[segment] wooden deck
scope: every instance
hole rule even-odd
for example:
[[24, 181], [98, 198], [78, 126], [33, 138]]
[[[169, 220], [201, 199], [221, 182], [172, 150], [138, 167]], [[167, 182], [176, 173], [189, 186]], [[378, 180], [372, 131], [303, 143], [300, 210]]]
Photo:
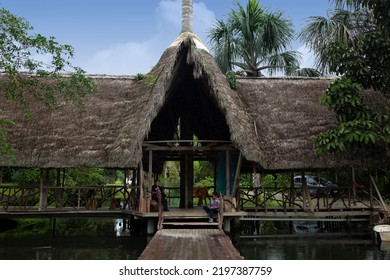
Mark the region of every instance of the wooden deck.
[[[40, 209], [36, 207], [30, 207], [26, 209], [19, 207], [9, 207], [7, 211], [0, 207], [0, 218], [25, 218], [30, 217], [34, 218], [61, 217], [108, 217], [123, 218], [132, 216], [143, 219], [158, 218], [158, 212], [141, 212], [132, 210], [114, 209], [110, 209], [107, 207], [99, 208], [95, 210], [88, 210], [84, 208], [76, 209], [72, 207], [55, 208], [51, 207]], [[372, 214], [383, 210], [378, 208], [376, 209], [357, 207], [352, 209], [336, 208], [329, 210], [317, 210], [313, 212], [294, 209], [285, 209], [276, 207], [264, 209], [260, 208], [253, 208], [247, 207], [246, 211], [228, 212], [224, 212], [224, 218], [236, 218], [241, 219], [254, 217], [260, 220], [285, 219], [283, 220], [295, 219], [296, 217], [305, 218], [310, 218], [317, 217], [322, 219], [331, 216], [347, 216], [351, 217], [360, 216], [364, 216], [368, 217]], [[176, 207], [170, 207], [170, 212], [163, 212], [164, 218], [168, 219], [207, 218], [206, 212], [200, 207], [197, 206], [191, 209], [183, 209]]]
[[147, 246], [139, 258], [139, 260], [239, 260], [243, 259], [238, 251], [233, 245], [230, 239], [222, 230], [214, 229], [162, 229], [157, 232]]

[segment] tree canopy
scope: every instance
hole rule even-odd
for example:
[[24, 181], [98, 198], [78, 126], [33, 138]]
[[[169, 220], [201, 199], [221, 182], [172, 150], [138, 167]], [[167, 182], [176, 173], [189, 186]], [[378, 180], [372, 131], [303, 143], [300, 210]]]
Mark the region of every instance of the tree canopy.
[[329, 86], [321, 101], [325, 105], [336, 112], [339, 120], [339, 127], [316, 136], [316, 152], [320, 154], [325, 152], [334, 151], [344, 152], [357, 149], [372, 152], [387, 152], [388, 157], [390, 153], [390, 107], [384, 103], [381, 110], [374, 110], [364, 102], [363, 89], [371, 89], [376, 92], [372, 94], [382, 94], [385, 98], [389, 98], [390, 92], [390, 41], [389, 36], [390, 26], [389, 22], [390, 6], [390, 0], [334, 0], [335, 6], [335, 12], [333, 18], [329, 20], [315, 20], [302, 31], [301, 36], [307, 44], [317, 55], [319, 64], [328, 67], [329, 71], [339, 76], [337, 80]]
[[[4, 8], [0, 8], [0, 70], [2, 77], [0, 84], [0, 93], [5, 100], [11, 100], [22, 104], [26, 118], [29, 119], [33, 117], [30, 108], [31, 99], [37, 101], [44, 103], [49, 110], [57, 108], [60, 100], [77, 103], [82, 105], [84, 96], [94, 90], [94, 84], [91, 78], [87, 77], [81, 68], [72, 65], [71, 60], [74, 54], [74, 49], [69, 45], [58, 43], [54, 37], [47, 38], [40, 34], [34, 34], [32, 26], [23, 18], [16, 16]], [[0, 103], [0, 155], [5, 156], [13, 156], [12, 148], [9, 144], [6, 131], [7, 126], [14, 125], [13, 121], [3, 114]]]
[[287, 50], [291, 42], [294, 37], [294, 33], [291, 21], [286, 18], [282, 12], [271, 12], [262, 8], [258, 0], [248, 0], [246, 7], [242, 6], [239, 2], [235, 2], [236, 8], [231, 11], [226, 22], [222, 20], [217, 20], [216, 24], [210, 31], [208, 36], [213, 47], [214, 55], [221, 69], [225, 73], [235, 67], [239, 68], [248, 76], [262, 76], [265, 69], [271, 74], [280, 71], [286, 72], [289, 69], [295, 69], [299, 68], [299, 60], [300, 56], [298, 52]]

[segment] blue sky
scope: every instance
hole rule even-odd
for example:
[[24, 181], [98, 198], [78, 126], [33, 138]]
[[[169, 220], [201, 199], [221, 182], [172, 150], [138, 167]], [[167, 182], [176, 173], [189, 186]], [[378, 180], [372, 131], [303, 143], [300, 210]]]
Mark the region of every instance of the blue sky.
[[[72, 45], [75, 49], [75, 56], [73, 64], [79, 66], [91, 74], [132, 75], [139, 73], [147, 73], [158, 61], [163, 52], [175, 39], [179, 35], [181, 28], [181, 0], [68, 0], [64, 1], [56, 0], [0, 0], [0, 6], [25, 19], [34, 27], [33, 33], [39, 33], [45, 36], [54, 36], [60, 43]], [[259, 0], [263, 7], [271, 11], [283, 11], [286, 17], [291, 19], [297, 32], [305, 25], [305, 21], [309, 16], [318, 15], [326, 15], [327, 11], [331, 6], [328, 0]], [[216, 19], [225, 19], [230, 10], [234, 8], [236, 0], [194, 0], [194, 31], [208, 48], [207, 32], [213, 25]], [[312, 62], [312, 56], [308, 55], [302, 43], [296, 41], [292, 45], [292, 49], [301, 51], [304, 55], [303, 66], [309, 66]], [[248, 0], [238, 0], [243, 6]]]

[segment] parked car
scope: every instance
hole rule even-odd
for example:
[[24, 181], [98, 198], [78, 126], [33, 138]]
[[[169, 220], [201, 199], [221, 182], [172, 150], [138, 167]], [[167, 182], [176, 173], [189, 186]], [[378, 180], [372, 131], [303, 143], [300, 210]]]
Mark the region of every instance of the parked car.
[[[332, 196], [339, 194], [339, 190], [337, 185], [324, 178], [323, 178], [316, 176], [305, 176], [306, 181], [310, 195], [315, 196], [323, 195], [325, 194], [329, 194]], [[294, 185], [297, 190], [297, 195], [302, 195], [303, 191], [302, 178], [302, 176], [295, 176], [294, 179]]]

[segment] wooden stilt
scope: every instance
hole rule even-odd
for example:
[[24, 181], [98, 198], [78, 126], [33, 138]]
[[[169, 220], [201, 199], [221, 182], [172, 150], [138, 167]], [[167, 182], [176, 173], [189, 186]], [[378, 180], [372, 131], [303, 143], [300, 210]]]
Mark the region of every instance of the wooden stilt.
[[256, 208], [259, 207], [258, 196], [258, 191], [260, 187], [260, 176], [257, 172], [257, 169], [255, 164], [253, 164], [252, 179], [252, 187], [255, 191], [255, 204]]
[[355, 206], [357, 205], [356, 194], [356, 185], [355, 174], [355, 170], [352, 166], [352, 184], [351, 188], [352, 188], [353, 201], [353, 205]]
[[3, 177], [3, 167], [0, 167], [0, 187], [2, 185]]
[[389, 213], [390, 214], [388, 209], [384, 201], [380, 192], [372, 175], [370, 175], [370, 178], [376, 191], [380, 201], [383, 208], [387, 214], [387, 217], [389, 217]]
[[144, 176], [142, 158], [141, 160], [138, 167], [139, 171], [139, 185], [140, 189], [139, 196], [139, 211], [141, 212], [145, 211], [144, 204], [145, 206], [145, 200], [146, 198], [144, 192]]
[[185, 172], [184, 177], [185, 179], [184, 198], [185, 203], [183, 208], [188, 209], [189, 195], [189, 156], [187, 152], [185, 155]]
[[226, 181], [226, 195], [230, 195], [230, 154], [229, 150], [226, 150]]
[[44, 169], [40, 169], [40, 197], [39, 210], [45, 209], [47, 206], [47, 190], [45, 186], [45, 171]]
[[290, 174], [290, 185], [289, 198], [289, 202], [288, 206], [291, 207], [292, 207], [292, 202], [295, 198], [295, 191], [296, 193], [294, 182], [294, 174], [292, 171]]
[[314, 212], [314, 209], [311, 197], [310, 192], [307, 185], [307, 181], [305, 175], [305, 174], [302, 170], [301, 179], [302, 177], [303, 195], [303, 209], [306, 210], [307, 210], [306, 201], [308, 202], [309, 206], [309, 210], [312, 212]]

